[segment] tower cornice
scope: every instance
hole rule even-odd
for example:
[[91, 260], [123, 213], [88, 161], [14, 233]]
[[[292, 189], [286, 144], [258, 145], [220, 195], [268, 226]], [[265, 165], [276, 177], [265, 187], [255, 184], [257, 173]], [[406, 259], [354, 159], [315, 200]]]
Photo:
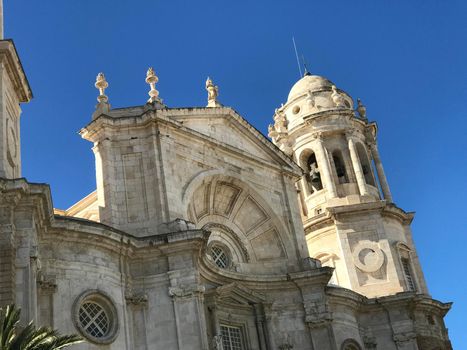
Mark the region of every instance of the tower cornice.
[[335, 223], [339, 216], [375, 211], [380, 212], [383, 216], [392, 217], [404, 224], [409, 225], [413, 220], [415, 213], [413, 212], [406, 212], [392, 203], [388, 203], [385, 201], [377, 201], [379, 202], [360, 203], [351, 205], [347, 205], [332, 207], [328, 207], [325, 213], [315, 216], [304, 222], [305, 232], [307, 234], [324, 226]]

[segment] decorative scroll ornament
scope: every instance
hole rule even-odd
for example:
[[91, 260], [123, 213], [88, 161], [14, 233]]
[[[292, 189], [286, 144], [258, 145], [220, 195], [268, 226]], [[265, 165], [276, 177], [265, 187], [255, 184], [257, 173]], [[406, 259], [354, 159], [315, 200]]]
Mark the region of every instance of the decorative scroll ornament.
[[109, 85], [103, 73], [102, 72], [97, 75], [96, 79], [95, 86], [99, 91], [99, 95], [96, 100], [100, 103], [106, 103], [108, 102], [108, 98], [105, 94], [106, 89]]
[[147, 72], [145, 82], [150, 85], [150, 90], [147, 94], [151, 97], [148, 99], [148, 103], [152, 103], [157, 102], [163, 103], [159, 97], [159, 92], [160, 91], [156, 90], [155, 85], [159, 80], [155, 73], [153, 68], [151, 67], [150, 67]]
[[208, 93], [208, 102], [207, 107], [220, 107], [223, 105], [219, 103], [217, 99], [219, 94], [219, 90], [218, 86], [215, 85], [209, 76], [206, 81], [206, 89]]

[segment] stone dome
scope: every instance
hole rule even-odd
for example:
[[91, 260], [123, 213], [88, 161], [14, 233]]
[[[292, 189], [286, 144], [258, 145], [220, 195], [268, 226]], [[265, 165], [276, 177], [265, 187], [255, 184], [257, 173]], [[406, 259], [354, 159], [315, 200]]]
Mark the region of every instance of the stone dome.
[[327, 79], [323, 77], [315, 75], [311, 75], [307, 74], [302, 78], [295, 83], [291, 89], [288, 96], [287, 103], [298, 97], [304, 95], [306, 95], [308, 91], [318, 91], [324, 89], [328, 89], [328, 90], [332, 87], [333, 83]]

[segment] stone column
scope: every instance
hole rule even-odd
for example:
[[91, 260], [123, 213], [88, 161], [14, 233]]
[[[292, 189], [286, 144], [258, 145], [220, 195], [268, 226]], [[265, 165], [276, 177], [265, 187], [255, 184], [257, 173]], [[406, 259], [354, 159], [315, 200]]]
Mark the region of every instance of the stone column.
[[363, 172], [361, 163], [351, 134], [346, 134], [346, 136], [348, 143], [352, 164], [357, 181], [359, 191], [361, 196], [370, 195], [366, 187], [366, 184]]
[[335, 184], [332, 178], [332, 174], [331, 173], [329, 164], [329, 160], [327, 156], [327, 153], [324, 147], [322, 138], [319, 134], [316, 141], [317, 144], [316, 155], [319, 169], [322, 176], [323, 184], [328, 193], [330, 198], [337, 198], [337, 193]]
[[370, 146], [372, 156], [375, 163], [376, 168], [379, 181], [384, 197], [385, 198], [387, 202], [392, 203], [393, 201], [392, 197], [384, 170], [376, 143], [372, 143]]

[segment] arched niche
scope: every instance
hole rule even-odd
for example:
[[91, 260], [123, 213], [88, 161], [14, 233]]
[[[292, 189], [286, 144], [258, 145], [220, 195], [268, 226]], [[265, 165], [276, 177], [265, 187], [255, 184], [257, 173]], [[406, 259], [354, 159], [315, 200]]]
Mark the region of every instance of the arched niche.
[[334, 165], [334, 169], [337, 177], [337, 180], [339, 184], [347, 183], [350, 181], [349, 180], [342, 153], [340, 150], [334, 150], [332, 153], [332, 157]]
[[368, 153], [366, 149], [361, 143], [357, 143], [356, 146], [358, 155], [362, 168], [363, 173], [365, 180], [366, 183], [370, 185], [375, 187], [376, 186], [375, 181], [372, 170], [372, 167], [368, 157]]
[[229, 248], [232, 258], [237, 265], [237, 270], [242, 270], [242, 266], [253, 264], [260, 266], [279, 263], [285, 266], [289, 258], [296, 259], [297, 253], [291, 236], [280, 216], [272, 210], [268, 203], [261, 195], [245, 182], [233, 176], [206, 172], [193, 179], [194, 186], [188, 184], [184, 198], [188, 219], [200, 228], [206, 228], [212, 232], [212, 239]]

